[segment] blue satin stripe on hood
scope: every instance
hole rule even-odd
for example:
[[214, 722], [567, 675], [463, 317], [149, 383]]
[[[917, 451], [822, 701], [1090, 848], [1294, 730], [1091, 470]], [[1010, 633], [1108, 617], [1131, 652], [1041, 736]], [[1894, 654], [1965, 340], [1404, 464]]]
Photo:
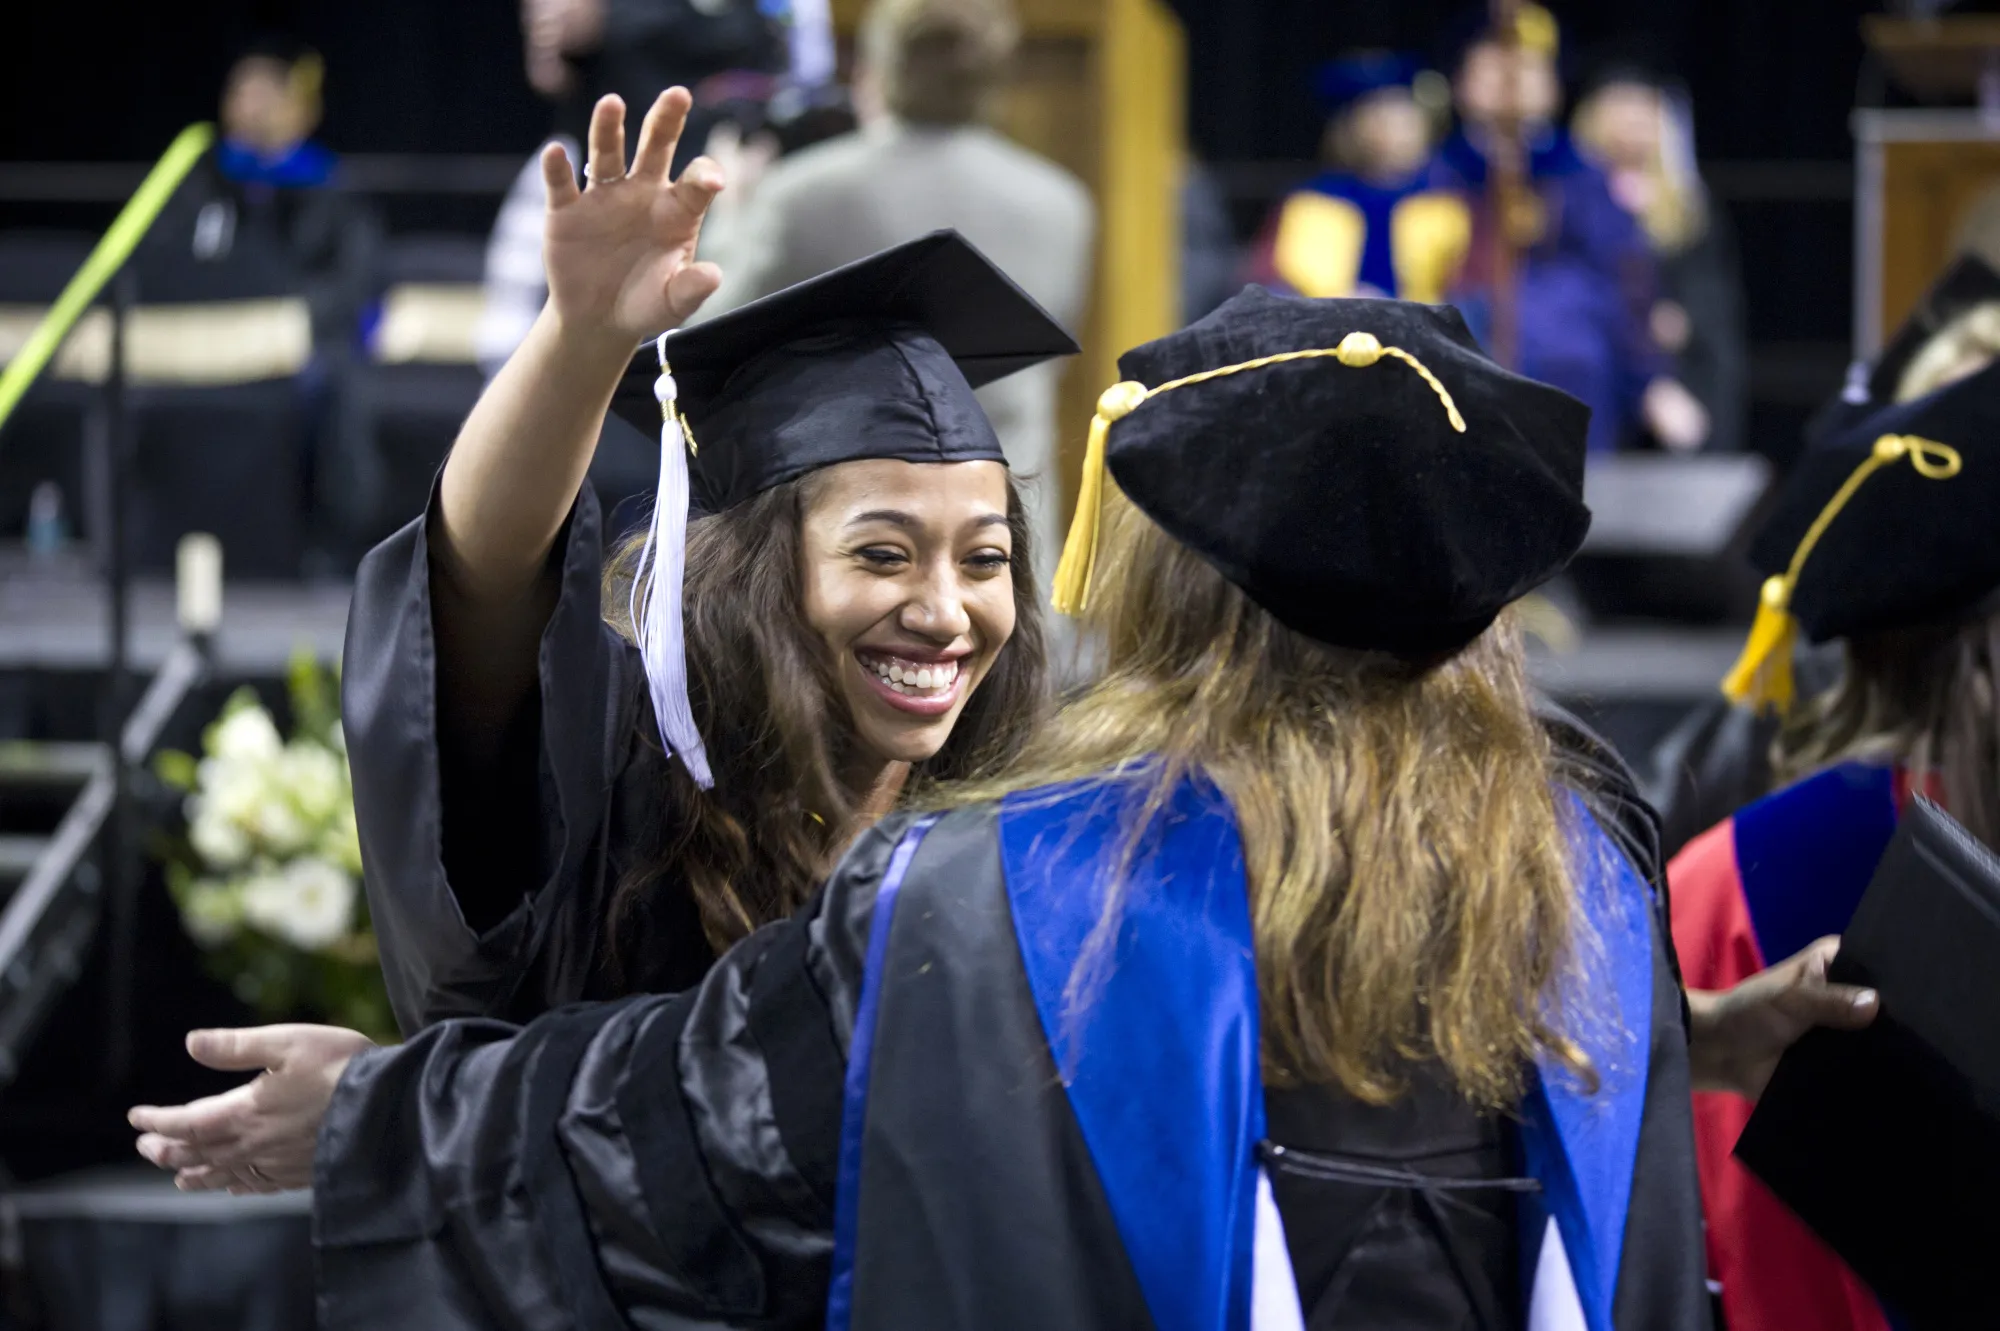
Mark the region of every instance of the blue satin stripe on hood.
[[1232, 811], [1214, 787], [1189, 781], [1177, 791], [1141, 845], [1124, 884], [1116, 948], [1077, 1015], [1065, 1000], [1074, 967], [1100, 917], [1104, 892], [1138, 797], [1129, 787], [1087, 782], [1008, 798], [999, 819], [1003, 868], [1024, 964], [1043, 1026], [1125, 1247], [1159, 1331], [1248, 1331], [1251, 1303], [1258, 1142], [1264, 1132], [1256, 979], [1243, 866]]
[[1543, 1192], [1524, 1201], [1524, 1268], [1532, 1274], [1536, 1254], [1533, 1249], [1550, 1215], [1556, 1220], [1589, 1331], [1610, 1331], [1645, 1102], [1653, 1020], [1654, 957], [1651, 895], [1636, 871], [1573, 794], [1568, 796], [1574, 868], [1595, 947], [1588, 987], [1593, 996], [1615, 991], [1616, 1007], [1594, 1003], [1578, 1026], [1601, 1081], [1598, 1091], [1588, 1094], [1569, 1073], [1544, 1061], [1536, 1087], [1523, 1106], [1523, 1149], [1528, 1172], [1543, 1184]]
[[1893, 768], [1849, 762], [1829, 769], [1747, 806], [1733, 817], [1735, 856], [1746, 904], [1766, 965], [1783, 961], [1822, 936], [1844, 932], [1896, 829]]

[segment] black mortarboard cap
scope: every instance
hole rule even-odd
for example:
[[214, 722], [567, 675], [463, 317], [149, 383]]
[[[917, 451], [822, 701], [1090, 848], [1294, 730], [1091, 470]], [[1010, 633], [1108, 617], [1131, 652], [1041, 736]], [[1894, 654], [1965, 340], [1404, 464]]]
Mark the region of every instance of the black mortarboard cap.
[[1829, 968], [1829, 980], [1876, 988], [1881, 999], [1878, 1017], [1862, 1031], [1811, 1030], [1784, 1055], [1736, 1147], [1736, 1155], [1881, 1296], [1899, 1324], [1922, 1328], [1990, 1325], [1992, 1254], [2000, 1248], [2000, 1211], [1991, 1203], [2000, 1189], [2000, 860], [1935, 806], [1919, 798], [1909, 805]]
[[[1502, 608], [1561, 569], [1582, 542], [1590, 518], [1581, 496], [1589, 408], [1555, 388], [1512, 374], [1484, 356], [1455, 309], [1393, 300], [1285, 298], [1251, 286], [1196, 324], [1121, 356], [1125, 379], [1101, 399], [1093, 447], [1130, 500], [1175, 538], [1199, 553], [1282, 623], [1323, 643], [1423, 657], [1457, 649], [1489, 626]], [[1072, 608], [1081, 600], [1094, 550], [1094, 481], [1088, 455], [1078, 523], [1058, 576], [1058, 595]]]
[[1917, 399], [1872, 413], [1801, 455], [1751, 540], [1750, 560], [1767, 577], [1748, 643], [1722, 689], [1735, 701], [1785, 710], [1793, 699], [1790, 663], [1798, 631], [1814, 642], [1948, 618], [1975, 608], [2000, 583], [2000, 363]]
[[939, 231], [778, 292], [692, 328], [664, 334], [634, 357], [613, 397], [615, 414], [661, 439], [661, 468], [650, 527], [633, 582], [631, 616], [663, 742], [701, 787], [712, 779], [688, 697], [682, 612], [686, 525], [691, 513], [717, 513], [822, 467], [866, 459], [898, 459], [921, 464], [1006, 460], [972, 389], [1079, 348], [1047, 313], [955, 231]]
[[1814, 447], [1839, 437], [1865, 417], [1894, 403], [1898, 383], [1920, 351], [1944, 326], [1981, 303], [2000, 300], [2000, 274], [1975, 253], [1960, 254], [1932, 285], [1872, 361], [1855, 363], [1841, 392], [1818, 408], [1804, 430], [1808, 444]]
[[678, 388], [678, 403], [693, 443], [689, 462], [692, 502], [697, 512], [717, 512], [821, 467], [844, 461], [887, 458], [916, 462], [1005, 461], [999, 442], [971, 390], [1037, 363], [1079, 350], [1073, 338], [1026, 293], [954, 230], [931, 233], [666, 336], [659, 352], [651, 343], [637, 354], [614, 399], [613, 410], [650, 434], [658, 431], [662, 415], [654, 393], [662, 353]]
[[[1484, 4], [1465, 8], [1444, 25], [1442, 37], [1435, 45], [1438, 69], [1455, 77], [1473, 47], [1495, 38], [1502, 31], [1494, 21], [1489, 8]], [[1559, 24], [1549, 9], [1533, 0], [1525, 0], [1516, 9], [1514, 39], [1524, 48], [1546, 54], [1561, 67], [1564, 57]]]

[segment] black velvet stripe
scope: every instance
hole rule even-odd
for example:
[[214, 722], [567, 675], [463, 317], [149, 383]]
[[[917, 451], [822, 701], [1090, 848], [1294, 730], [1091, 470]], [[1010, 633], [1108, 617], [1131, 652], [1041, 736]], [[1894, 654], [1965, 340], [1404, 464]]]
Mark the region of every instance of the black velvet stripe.
[[750, 1030], [766, 1062], [774, 1115], [784, 1147], [800, 1177], [824, 1211], [815, 1221], [831, 1228], [839, 1153], [845, 1062], [826, 1003], [812, 981], [808, 967], [809, 932], [801, 927], [772, 931], [778, 936], [760, 962], [751, 983]]
[[613, 1006], [592, 1005], [555, 1014], [542, 1023], [540, 1045], [528, 1088], [519, 1170], [533, 1203], [534, 1224], [579, 1331], [627, 1331], [627, 1324], [607, 1289], [598, 1264], [591, 1227], [580, 1196], [557, 1139], [557, 1123], [566, 1104], [575, 1073], [597, 1032], [619, 1010]]
[[[718, 1196], [682, 1093], [678, 1059], [682, 1035], [695, 1008], [696, 993], [679, 995], [649, 1022], [632, 1047], [630, 1068], [615, 1098], [630, 1143], [646, 1208], [661, 1253], [676, 1264], [672, 1272], [708, 1314], [739, 1319], [762, 1316], [766, 1301], [764, 1274], [754, 1250]], [[756, 965], [776, 930], [756, 935], [738, 945], [728, 964]]]

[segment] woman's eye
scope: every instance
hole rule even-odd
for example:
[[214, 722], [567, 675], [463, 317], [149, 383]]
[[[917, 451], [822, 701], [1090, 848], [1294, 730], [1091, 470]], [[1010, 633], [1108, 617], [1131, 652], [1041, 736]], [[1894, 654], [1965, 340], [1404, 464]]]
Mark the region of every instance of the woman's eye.
[[857, 552], [859, 557], [870, 564], [879, 568], [889, 568], [898, 567], [908, 562], [905, 553], [892, 547], [864, 547]]
[[978, 552], [969, 557], [967, 562], [976, 570], [983, 572], [997, 572], [1006, 568], [1011, 564], [1011, 556], [1007, 553], [994, 550]]

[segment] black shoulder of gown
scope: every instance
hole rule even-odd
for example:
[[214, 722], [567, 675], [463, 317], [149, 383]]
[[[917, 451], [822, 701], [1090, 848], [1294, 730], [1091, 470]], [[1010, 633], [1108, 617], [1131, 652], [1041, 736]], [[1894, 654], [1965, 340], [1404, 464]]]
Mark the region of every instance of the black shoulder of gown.
[[[605, 993], [602, 928], [610, 892], [639, 855], [663, 774], [636, 650], [602, 621], [600, 605], [601, 547], [597, 498], [585, 484], [550, 556], [560, 593], [539, 647], [540, 687], [515, 720], [498, 764], [471, 765], [442, 744], [437, 720], [438, 672], [431, 597], [429, 532], [438, 502], [368, 553], [358, 570], [343, 659], [342, 702], [368, 903], [395, 1014], [406, 1034], [446, 1018], [486, 1016], [522, 1020], [555, 1006]], [[652, 905], [660, 920], [656, 973], [629, 987], [683, 987], [698, 979], [711, 957], [690, 902], [670, 891]]]

